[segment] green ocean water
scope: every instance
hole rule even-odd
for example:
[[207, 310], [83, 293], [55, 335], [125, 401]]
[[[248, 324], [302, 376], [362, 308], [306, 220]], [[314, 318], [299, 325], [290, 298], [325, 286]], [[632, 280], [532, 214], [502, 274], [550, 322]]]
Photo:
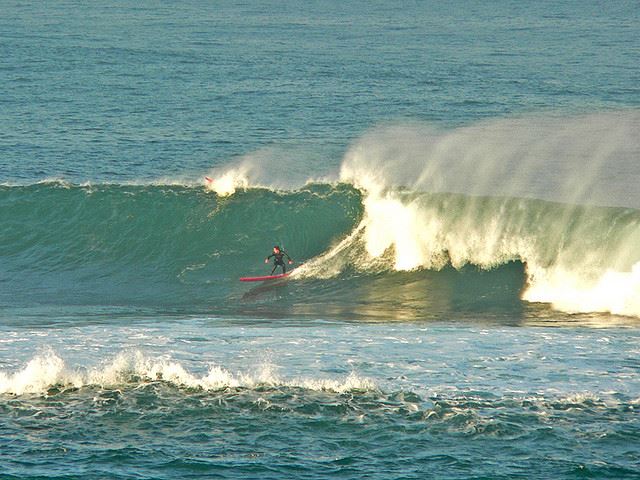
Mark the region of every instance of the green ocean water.
[[[638, 6], [635, 2], [492, 3], [388, 2], [137, 2], [27, 4], [0, 0], [0, 417], [0, 479], [325, 478], [496, 478], [640, 478], [640, 358], [638, 331], [640, 312], [640, 118]], [[237, 278], [270, 273], [263, 260], [277, 243], [296, 261], [288, 281], [246, 285]]]
[[[439, 223], [439, 233], [445, 231], [448, 239], [443, 246], [433, 245], [427, 257], [398, 241], [373, 258], [367, 252], [379, 222], [386, 228], [390, 220], [386, 215], [376, 218], [376, 207], [367, 209], [363, 193], [349, 184], [313, 184], [288, 192], [257, 188], [240, 191], [231, 196], [220, 196], [199, 186], [127, 185], [77, 186], [57, 182], [20, 186], [0, 187], [0, 203], [5, 213], [2, 242], [5, 318], [12, 322], [15, 314], [28, 316], [35, 306], [67, 309], [69, 313], [96, 310], [137, 313], [141, 309], [154, 313], [256, 315], [352, 319], [446, 319], [451, 314], [471, 316], [499, 315], [504, 322], [545, 322], [548, 315], [560, 316], [559, 324], [575, 313], [522, 299], [523, 292], [536, 280], [537, 268], [553, 272], [560, 263], [576, 269], [575, 276], [596, 266], [629, 270], [638, 256], [638, 210], [628, 208], [580, 207], [546, 201], [442, 194], [395, 192], [393, 201], [394, 214], [407, 214], [400, 206]], [[285, 285], [249, 285], [238, 282], [239, 277], [269, 273], [262, 261], [274, 241], [296, 255], [296, 281]], [[601, 323], [635, 323], [633, 316], [617, 317], [602, 311]], [[465, 240], [470, 235], [478, 235], [482, 245], [499, 244], [487, 250]], [[400, 265], [406, 255], [418, 265]], [[633, 314], [633, 298], [624, 298]], [[429, 233], [421, 230], [416, 235], [423, 240]], [[585, 250], [594, 259], [585, 263]], [[273, 220], [287, 218], [287, 225]], [[558, 218], [569, 219], [560, 225]], [[406, 237], [414, 232], [399, 232]]]

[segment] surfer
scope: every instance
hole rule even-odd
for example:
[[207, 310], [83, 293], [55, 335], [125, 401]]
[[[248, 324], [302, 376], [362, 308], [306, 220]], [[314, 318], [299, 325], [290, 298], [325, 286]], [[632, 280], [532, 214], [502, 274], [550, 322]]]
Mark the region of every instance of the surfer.
[[277, 245], [273, 247], [273, 253], [265, 259], [265, 263], [269, 263], [269, 259], [273, 257], [274, 259], [274, 266], [271, 272], [272, 276], [278, 266], [281, 266], [283, 274], [287, 273], [286, 272], [286, 266], [284, 262], [284, 256], [288, 257], [288, 264], [292, 264], [294, 262], [289, 255], [282, 249]]

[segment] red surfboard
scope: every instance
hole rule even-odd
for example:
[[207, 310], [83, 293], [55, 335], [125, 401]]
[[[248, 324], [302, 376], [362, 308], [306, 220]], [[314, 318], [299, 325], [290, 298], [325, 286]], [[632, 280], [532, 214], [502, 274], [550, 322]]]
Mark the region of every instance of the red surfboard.
[[256, 282], [272, 280], [284, 278], [290, 275], [290, 272], [288, 273], [276, 275], [261, 276], [255, 277], [241, 277], [239, 280], [243, 282]]

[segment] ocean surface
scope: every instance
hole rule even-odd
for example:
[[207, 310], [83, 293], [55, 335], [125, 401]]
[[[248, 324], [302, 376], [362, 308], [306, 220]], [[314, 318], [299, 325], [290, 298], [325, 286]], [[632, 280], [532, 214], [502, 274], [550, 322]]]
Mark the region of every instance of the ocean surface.
[[[640, 5], [635, 1], [495, 2], [204, 2], [23, 2], [0, 0], [0, 479], [362, 479], [640, 479]], [[264, 259], [277, 243], [296, 261], [287, 280], [249, 284], [238, 277], [269, 274]]]

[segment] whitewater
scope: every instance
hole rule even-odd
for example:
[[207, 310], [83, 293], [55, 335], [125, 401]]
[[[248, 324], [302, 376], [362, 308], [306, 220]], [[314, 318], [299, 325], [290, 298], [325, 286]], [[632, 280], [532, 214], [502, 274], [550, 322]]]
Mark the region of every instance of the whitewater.
[[[0, 384], [0, 479], [381, 479], [584, 479], [640, 479], [640, 178], [639, 11], [635, 3], [563, 2], [464, 4], [428, 1], [397, 5], [383, 2], [183, 2], [179, 5], [126, 1], [95, 4], [0, 2]], [[237, 279], [271, 272], [264, 260], [277, 244], [294, 259], [292, 276], [276, 283], [246, 284]]]
[[[427, 125], [396, 125], [373, 130], [351, 146], [340, 166], [338, 180], [357, 188], [362, 196], [362, 221], [334, 247], [312, 261], [298, 273], [305, 277], [338, 275], [348, 264], [362, 270], [409, 271], [418, 269], [441, 270], [449, 265], [459, 270], [467, 264], [487, 270], [512, 262], [523, 262], [526, 272], [523, 300], [550, 304], [565, 312], [605, 312], [636, 317], [640, 315], [640, 236], [637, 193], [640, 117], [635, 110], [605, 114], [548, 119], [536, 117], [488, 122], [451, 131], [438, 131]], [[264, 173], [263, 159], [250, 156], [211, 175], [216, 179], [205, 186], [223, 197], [256, 185], [277, 188]], [[626, 172], [624, 176], [613, 179], [604, 173], [607, 168]]]

